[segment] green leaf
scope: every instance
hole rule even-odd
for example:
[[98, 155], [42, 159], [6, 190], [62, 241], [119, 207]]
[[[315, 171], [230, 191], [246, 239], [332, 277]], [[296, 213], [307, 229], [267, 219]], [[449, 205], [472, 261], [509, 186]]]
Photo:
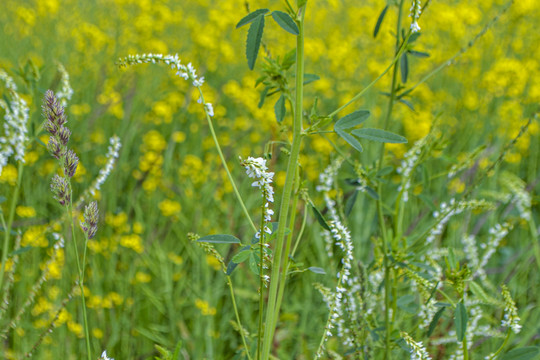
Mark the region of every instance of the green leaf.
[[358, 196], [358, 190], [357, 190], [353, 192], [353, 193], [347, 200], [345, 206], [345, 216], [348, 217], [352, 211], [353, 208]]
[[361, 129], [356, 129], [351, 132], [355, 136], [369, 140], [385, 143], [407, 143], [407, 139], [401, 136], [381, 129], [367, 128], [363, 128]]
[[312, 82], [319, 80], [320, 78], [318, 75], [314, 74], [305, 73], [304, 76], [303, 85], [306, 85]]
[[466, 308], [462, 301], [461, 301], [456, 305], [455, 314], [455, 322], [456, 334], [458, 342], [462, 342], [464, 338], [466, 331], [468, 319], [467, 309]]
[[540, 352], [540, 348], [533, 346], [524, 347], [513, 349], [506, 353], [501, 357], [501, 360], [530, 360], [536, 358]]
[[269, 12], [269, 9], [258, 9], [247, 15], [243, 18], [237, 23], [236, 28], [238, 28], [249, 23], [253, 22], [257, 17], [262, 16]]
[[294, 50], [289, 51], [284, 57], [281, 65], [284, 70], [288, 70], [291, 66], [295, 64], [296, 60], [296, 49], [292, 49]]
[[412, 34], [411, 35], [409, 38], [408, 44], [412, 44], [413, 43], [420, 37], [421, 33], [420, 32], [416, 32]]
[[406, 83], [407, 82], [408, 74], [409, 70], [408, 63], [407, 53], [403, 53], [400, 58], [400, 65], [401, 77], [402, 83]]
[[438, 322], [440, 318], [441, 318], [446, 307], [443, 306], [436, 312], [431, 322], [430, 323], [427, 334], [427, 337], [430, 337], [435, 329]]
[[258, 255], [253, 252], [251, 252], [251, 256], [249, 258], [249, 266], [251, 270], [254, 274], [259, 275], [259, 259]]
[[277, 122], [280, 123], [283, 121], [286, 112], [285, 103], [285, 97], [282, 93], [280, 97], [275, 104], [274, 109], [275, 114]]
[[374, 39], [377, 35], [380, 29], [380, 27], [384, 19], [386, 13], [388, 9], [388, 5], [386, 5], [384, 9], [381, 12], [377, 20], [373, 33], [373, 35]]
[[372, 188], [368, 186], [367, 185], [365, 189], [367, 194], [373, 199], [377, 201], [379, 200], [379, 197], [376, 191]]
[[408, 108], [414, 112], [415, 111], [414, 106], [410, 101], [403, 99], [399, 99], [398, 101], [402, 103], [408, 107]]
[[246, 47], [246, 55], [248, 62], [248, 66], [250, 70], [253, 70], [258, 53], [260, 46], [265, 22], [264, 15], [260, 15], [254, 19], [248, 31]]
[[265, 87], [262, 91], [260, 97], [259, 103], [258, 104], [258, 108], [262, 108], [263, 105], [265, 101], [267, 94], [270, 89], [270, 87]]
[[304, 6], [307, 2], [307, 0], [297, 0], [297, 7], [300, 8]]
[[343, 130], [352, 128], [361, 124], [366, 121], [369, 116], [370, 116], [370, 112], [366, 110], [359, 110], [345, 116], [337, 121], [334, 127], [335, 131], [337, 129]]
[[310, 205], [312, 209], [317, 220], [322, 227], [327, 230], [330, 231], [330, 228], [328, 224], [323, 216], [317, 208], [311, 203], [310, 204]]
[[239, 264], [247, 260], [249, 257], [251, 253], [251, 250], [247, 249], [249, 250], [244, 250], [236, 254], [232, 259], [233, 262]]
[[29, 251], [33, 249], [33, 247], [31, 246], [26, 246], [21, 248], [20, 248], [14, 251], [10, 254], [9, 253], [8, 257], [12, 257]]
[[430, 54], [425, 52], [421, 52], [413, 50], [409, 50], [408, 53], [416, 57], [423, 58], [431, 57], [430, 56]]
[[401, 309], [408, 313], [412, 314], [416, 314], [419, 308], [419, 307], [415, 300], [416, 300], [414, 295], [410, 294], [400, 297], [397, 301], [397, 306]]
[[236, 263], [232, 261], [231, 260], [227, 266], [226, 275], [229, 276], [230, 276], [239, 264]]
[[226, 243], [231, 244], [235, 243], [238, 244], [242, 242], [237, 238], [235, 236], [223, 234], [218, 234], [216, 235], [210, 235], [202, 237], [197, 240], [198, 242], [217, 243]]
[[321, 274], [325, 275], [326, 273], [324, 269], [319, 267], [309, 267], [308, 270], [312, 272], [317, 274]]
[[336, 122], [334, 126], [334, 131], [354, 148], [358, 151], [362, 153], [363, 149], [359, 141], [353, 136], [344, 130], [352, 128], [366, 121], [370, 114], [370, 112], [366, 110], [359, 110], [347, 115]]
[[293, 19], [286, 13], [281, 11], [276, 11], [272, 12], [272, 17], [278, 25], [286, 31], [294, 35], [299, 35], [299, 29], [297, 25]]
[[485, 303], [493, 303], [493, 299], [490, 299], [490, 298], [485, 292], [480, 285], [479, 285], [473, 281], [469, 281], [469, 288], [476, 297], [480, 300]]

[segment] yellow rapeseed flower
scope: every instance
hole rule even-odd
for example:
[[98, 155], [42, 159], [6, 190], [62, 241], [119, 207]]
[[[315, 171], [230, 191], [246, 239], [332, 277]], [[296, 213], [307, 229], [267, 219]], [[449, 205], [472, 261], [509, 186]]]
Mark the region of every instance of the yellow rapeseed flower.
[[29, 218], [34, 217], [36, 216], [36, 212], [34, 208], [29, 206], [23, 206], [21, 205], [16, 207], [16, 215], [22, 218]]

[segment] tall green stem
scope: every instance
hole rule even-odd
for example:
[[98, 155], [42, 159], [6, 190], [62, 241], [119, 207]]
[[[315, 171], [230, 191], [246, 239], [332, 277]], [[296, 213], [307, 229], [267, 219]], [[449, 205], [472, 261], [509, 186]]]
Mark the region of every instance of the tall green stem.
[[[235, 194], [245, 215], [254, 231], [257, 231], [257, 228], [252, 219], [238, 190], [235, 182], [230, 172], [214, 129], [213, 123], [211, 118], [207, 111], [205, 110], [207, 120], [210, 131], [220, 158], [223, 166], [224, 167]], [[197, 87], [203, 104], [205, 103], [203, 93], [201, 88]]]
[[278, 287], [280, 279], [280, 271], [287, 271], [281, 268], [282, 262], [289, 254], [283, 252], [288, 214], [296, 171], [298, 164], [302, 134], [302, 116], [303, 94], [304, 64], [304, 25], [305, 5], [299, 9], [297, 20], [299, 31], [297, 36], [296, 67], [296, 85], [295, 108], [293, 124], [293, 140], [287, 168], [286, 178], [282, 196], [279, 216], [274, 257], [272, 268], [266, 319], [266, 328], [264, 334], [262, 360], [268, 360], [270, 354], [272, 341], [279, 314], [279, 306], [277, 306], [278, 294]]
[[[75, 228], [73, 216], [73, 208], [71, 200], [68, 206], [66, 209], [68, 213], [68, 218], [71, 225], [72, 237], [75, 251], [75, 255], [78, 272], [79, 282], [78, 280], [81, 293], [82, 306], [83, 314], [83, 319], [85, 335], [87, 354], [87, 359], [92, 360], [89, 331], [88, 328], [87, 312], [86, 310], [84, 288], [84, 264], [81, 266], [75, 232]], [[86, 255], [86, 243], [85, 241], [84, 258], [84, 262]], [[71, 192], [71, 185], [70, 187], [70, 194]]]
[[227, 275], [227, 283], [229, 287], [230, 290], [233, 307], [239, 328], [239, 330], [241, 337], [246, 353], [247, 356], [249, 360], [252, 360], [247, 343], [245, 338], [244, 329], [242, 325], [241, 326], [241, 322], [236, 302], [231, 277]]
[[0, 293], [2, 293], [4, 276], [8, 250], [9, 248], [9, 240], [14, 219], [16, 204], [17, 204], [20, 191], [20, 187], [22, 180], [24, 165], [22, 161], [19, 161], [18, 166], [18, 175], [17, 180], [11, 201], [9, 212], [7, 225], [4, 229], [4, 240], [2, 250], [2, 256], [0, 272]]
[[[382, 236], [382, 241], [383, 263], [385, 278], [385, 313], [384, 317], [385, 327], [385, 342], [384, 359], [390, 359], [390, 340], [392, 329], [390, 318], [390, 304], [391, 282], [390, 284], [391, 270], [388, 255], [388, 245], [389, 239], [384, 218], [382, 202], [383, 196], [383, 184], [379, 181], [377, 189], [378, 191], [379, 200], [377, 204], [379, 223]], [[397, 62], [398, 56], [395, 56], [391, 88], [387, 111], [384, 123], [384, 129], [388, 128], [396, 95], [397, 75], [399, 67]], [[406, 45], [407, 38], [402, 45], [402, 49], [400, 49], [400, 42], [399, 38], [401, 30], [401, 21], [404, 1], [400, 0], [396, 30], [396, 37], [395, 54], [397, 55]], [[378, 167], [381, 170], [384, 157], [384, 142], [381, 146]]]
[[260, 360], [262, 347], [263, 325], [264, 298], [264, 238], [265, 230], [264, 232], [265, 222], [265, 199], [263, 195], [262, 199], [263, 201], [261, 209], [261, 226], [259, 232], [260, 235], [259, 240], [259, 257], [260, 255], [259, 264], [259, 319], [258, 334], [257, 355], [257, 359]]

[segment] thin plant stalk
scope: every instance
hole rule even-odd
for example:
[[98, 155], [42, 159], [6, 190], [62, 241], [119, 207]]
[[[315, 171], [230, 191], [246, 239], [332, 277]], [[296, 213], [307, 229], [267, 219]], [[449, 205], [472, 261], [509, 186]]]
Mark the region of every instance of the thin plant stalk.
[[[257, 228], [252, 219], [239, 192], [233, 177], [230, 172], [217, 137], [214, 128], [212, 120], [205, 107], [205, 112], [209, 128], [217, 151], [221, 160], [223, 167], [224, 167], [235, 194], [245, 215], [254, 231], [257, 231]], [[202, 90], [200, 86], [198, 86], [199, 93], [203, 104], [205, 103], [203, 94]]]
[[228, 284], [231, 295], [232, 302], [238, 326], [239, 326], [239, 330], [248, 360], [252, 360], [252, 358], [249, 352], [249, 350], [245, 337], [238, 310], [235, 298], [234, 291], [231, 278], [229, 275], [226, 276], [227, 280], [227, 284]]
[[0, 272], [0, 292], [2, 292], [3, 286], [3, 282], [6, 264], [7, 260], [7, 256], [9, 245], [9, 240], [14, 219], [16, 204], [17, 204], [20, 192], [20, 188], [22, 180], [24, 165], [22, 161], [19, 161], [18, 166], [18, 176], [10, 206], [9, 211], [7, 226], [4, 226], [4, 240], [2, 250], [2, 256]]
[[[79, 253], [76, 238], [72, 203], [71, 196], [68, 208], [67, 206], [68, 217], [71, 225], [72, 237], [75, 251], [75, 255], [79, 278], [79, 286], [81, 293], [82, 306], [86, 348], [87, 352], [87, 359], [92, 360], [89, 331], [88, 328], [88, 324], [84, 290], [84, 269], [85, 265], [83, 263], [82, 268], [79, 258]], [[86, 248], [87, 242], [85, 241], [84, 257], [84, 261], [86, 257]], [[71, 184], [70, 186], [70, 194], [71, 192]]]
[[259, 263], [260, 261], [259, 268], [259, 321], [258, 328], [257, 351], [257, 359], [259, 360], [261, 356], [262, 345], [263, 329], [264, 296], [264, 248], [265, 220], [265, 198], [263, 195], [262, 200], [263, 200], [261, 210], [261, 222], [259, 242], [259, 257], [260, 255]]
[[[382, 235], [382, 243], [383, 261], [385, 284], [385, 293], [384, 297], [385, 307], [384, 319], [385, 329], [385, 342], [384, 359], [390, 359], [390, 339], [392, 330], [390, 318], [390, 297], [391, 285], [390, 281], [391, 273], [388, 256], [388, 250], [389, 236], [386, 229], [382, 205], [382, 198], [383, 189], [382, 182], [379, 181], [377, 188], [379, 199], [377, 206], [380, 230]], [[395, 51], [396, 55], [393, 64], [393, 71], [391, 88], [387, 111], [384, 123], [384, 129], [388, 129], [396, 95], [397, 75], [399, 68], [398, 62], [400, 50], [404, 50], [411, 32], [400, 46], [401, 21], [403, 13], [403, 6], [404, 0], [400, 0], [396, 28], [396, 40]], [[384, 157], [384, 143], [382, 143], [380, 153], [378, 167], [381, 170]]]
[[283, 252], [288, 213], [292, 197], [293, 185], [296, 175], [302, 137], [302, 116], [303, 94], [304, 62], [304, 20], [306, 5], [298, 9], [297, 24], [300, 32], [297, 36], [296, 59], [296, 86], [295, 107], [293, 125], [293, 136], [292, 145], [287, 168], [286, 178], [281, 201], [275, 250], [270, 281], [269, 298], [267, 307], [266, 320], [267, 327], [264, 333], [262, 360], [268, 360], [272, 341], [279, 314], [279, 307], [277, 303], [280, 270], [285, 271], [287, 269], [281, 269], [281, 265], [284, 258], [287, 258], [289, 254]]

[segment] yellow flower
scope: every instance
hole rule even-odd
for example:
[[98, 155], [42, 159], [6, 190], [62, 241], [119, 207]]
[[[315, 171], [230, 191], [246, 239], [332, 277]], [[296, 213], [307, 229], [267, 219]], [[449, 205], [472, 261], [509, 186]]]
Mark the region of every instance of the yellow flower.
[[22, 218], [29, 218], [34, 217], [36, 216], [36, 212], [34, 208], [32, 207], [23, 206], [21, 205], [22, 206], [17, 206], [16, 211], [17, 216], [21, 217]]
[[160, 201], [159, 207], [163, 215], [167, 217], [173, 216], [179, 214], [181, 210], [181, 206], [178, 202], [167, 199], [166, 199], [161, 202]]
[[18, 174], [17, 168], [13, 165], [11, 164], [7, 164], [2, 170], [2, 172], [0, 176], [0, 183], [7, 183], [12, 186], [16, 185]]
[[135, 278], [135, 282], [138, 283], [146, 283], [150, 282], [152, 278], [151, 275], [148, 274], [144, 272], [140, 272], [140, 271], [136, 273]]

